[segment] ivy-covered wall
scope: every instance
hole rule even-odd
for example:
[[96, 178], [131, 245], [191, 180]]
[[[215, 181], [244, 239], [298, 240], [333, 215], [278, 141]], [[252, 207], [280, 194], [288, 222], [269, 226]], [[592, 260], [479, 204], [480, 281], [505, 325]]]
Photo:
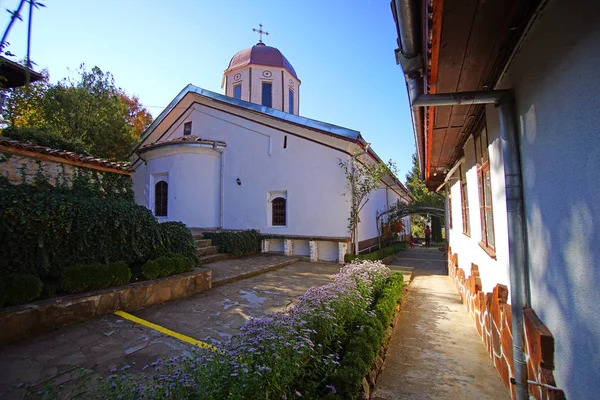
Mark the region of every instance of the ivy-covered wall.
[[99, 171], [92, 166], [88, 168], [29, 156], [15, 153], [5, 152], [0, 154], [0, 176], [6, 178], [8, 182], [14, 185], [29, 184], [48, 184], [55, 187], [73, 188], [74, 183], [83, 186], [92, 187], [107, 194], [107, 197], [123, 197], [127, 198], [132, 197], [131, 190], [131, 178], [129, 174], [125, 174], [103, 171]]

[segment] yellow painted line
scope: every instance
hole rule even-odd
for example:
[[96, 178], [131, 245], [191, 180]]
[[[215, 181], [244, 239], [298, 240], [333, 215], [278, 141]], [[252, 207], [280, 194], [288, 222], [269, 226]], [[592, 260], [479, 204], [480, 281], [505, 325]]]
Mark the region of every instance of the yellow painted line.
[[214, 351], [218, 351], [220, 350], [216, 347], [201, 341], [193, 338], [168, 329], [158, 325], [142, 319], [130, 314], [123, 311], [116, 311], [114, 314], [126, 319], [162, 333], [198, 347], [201, 348], [205, 348]]

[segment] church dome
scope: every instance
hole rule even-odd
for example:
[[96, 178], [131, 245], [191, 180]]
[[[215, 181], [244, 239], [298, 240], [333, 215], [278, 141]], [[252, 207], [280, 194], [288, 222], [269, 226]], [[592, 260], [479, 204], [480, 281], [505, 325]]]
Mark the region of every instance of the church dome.
[[295, 70], [289, 62], [277, 48], [265, 45], [264, 43], [257, 43], [255, 46], [241, 51], [234, 55], [231, 60], [226, 71], [252, 64], [285, 68], [294, 78], [298, 79]]

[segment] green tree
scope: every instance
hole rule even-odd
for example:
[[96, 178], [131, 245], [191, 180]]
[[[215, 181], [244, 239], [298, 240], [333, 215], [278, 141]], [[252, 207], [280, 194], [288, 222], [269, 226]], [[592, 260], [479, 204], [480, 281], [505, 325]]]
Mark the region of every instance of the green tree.
[[[425, 181], [421, 179], [418, 157], [414, 153], [412, 158], [413, 164], [412, 168], [406, 176], [406, 185], [414, 200], [412, 204], [413, 207], [429, 207], [444, 208], [444, 196], [428, 190], [426, 186]], [[424, 236], [425, 225], [429, 223], [429, 219], [422, 215], [413, 215], [411, 218], [411, 231], [413, 236], [420, 237]], [[442, 222], [440, 218], [436, 216], [431, 216], [432, 241], [442, 241]]]
[[139, 135], [152, 121], [150, 115], [139, 103], [135, 97], [129, 98], [121, 89], [116, 87], [112, 74], [95, 67], [88, 71], [81, 64], [78, 74], [77, 80], [64, 79], [55, 84], [48, 83], [47, 74], [44, 80], [22, 88], [13, 89], [8, 97], [7, 106], [2, 112], [3, 122], [10, 127], [23, 128], [35, 128], [69, 141], [83, 144], [87, 152], [96, 156], [114, 160], [125, 160], [133, 147], [139, 140]]

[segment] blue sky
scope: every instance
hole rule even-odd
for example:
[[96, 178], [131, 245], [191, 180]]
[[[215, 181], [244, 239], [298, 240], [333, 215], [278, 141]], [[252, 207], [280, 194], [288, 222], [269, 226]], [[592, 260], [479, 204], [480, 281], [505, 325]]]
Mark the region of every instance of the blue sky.
[[[396, 32], [388, 1], [329, 0], [277, 1], [173, 0], [169, 1], [147, 0], [39, 0], [47, 6], [34, 12], [31, 56], [38, 70], [48, 69], [52, 82], [74, 74], [80, 64], [85, 63], [88, 69], [96, 65], [114, 75], [116, 84], [130, 94], [135, 94], [154, 116], [158, 115], [179, 91], [189, 83], [220, 93], [222, 73], [235, 53], [256, 43], [259, 36], [252, 31], [261, 22], [270, 35], [264, 38], [265, 43], [278, 48], [293, 65], [301, 81], [300, 113], [304, 116], [359, 130], [383, 160], [393, 159], [399, 169], [399, 178], [403, 181], [410, 167], [414, 144], [406, 92], [401, 68], [395, 64], [394, 55]], [[12, 59], [24, 59], [26, 50], [26, 12], [23, 22], [17, 21], [9, 36], [10, 51], [17, 55]], [[15, 9], [19, 0], [5, 0], [0, 3], [0, 25], [4, 30], [10, 18], [5, 8]]]

